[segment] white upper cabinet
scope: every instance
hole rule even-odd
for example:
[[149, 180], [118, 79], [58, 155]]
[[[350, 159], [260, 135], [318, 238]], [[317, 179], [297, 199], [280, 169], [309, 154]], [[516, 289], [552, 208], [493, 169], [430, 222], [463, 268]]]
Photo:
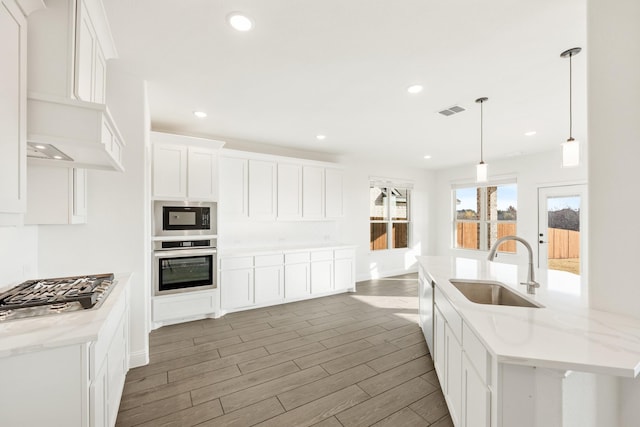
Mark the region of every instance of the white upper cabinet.
[[277, 164], [271, 161], [249, 160], [249, 216], [254, 219], [276, 219], [276, 192]]
[[278, 219], [293, 220], [298, 220], [302, 218], [302, 165], [296, 164], [290, 164], [278, 163], [277, 192], [277, 213]]
[[270, 220], [293, 221], [334, 219], [344, 217], [344, 171], [329, 163], [224, 149], [221, 161], [221, 197], [220, 212], [229, 219]]
[[82, 224], [87, 223], [87, 173], [86, 169], [70, 168], [63, 168], [52, 166], [31, 165], [28, 169], [27, 194], [27, 212], [25, 216], [25, 224]]
[[187, 193], [187, 158], [188, 150], [187, 146], [174, 144], [158, 144], [153, 144], [153, 158], [152, 162], [153, 174], [153, 196], [157, 198], [168, 197], [186, 197]]
[[16, 4], [13, 0], [0, 0], [0, 59], [0, 136], [0, 211], [0, 224], [20, 223], [22, 219], [20, 214], [24, 213], [26, 208], [26, 50], [27, 34], [26, 19]]
[[326, 218], [340, 218], [344, 216], [344, 171], [339, 169], [333, 169], [327, 168], [325, 171], [325, 214]]
[[220, 164], [220, 177], [221, 187], [219, 208], [222, 215], [232, 219], [243, 219], [248, 218], [248, 160], [240, 158], [222, 157]]
[[74, 98], [88, 102], [105, 103], [106, 69], [106, 61], [117, 56], [109, 25], [100, 0], [49, 0], [45, 9], [29, 17], [29, 92], [44, 94], [67, 98]]
[[152, 166], [153, 184], [152, 194], [155, 199], [180, 199], [218, 201], [218, 155], [219, 149], [224, 143], [217, 141], [156, 132], [152, 132], [153, 154]]
[[303, 166], [303, 218], [308, 219], [322, 219], [324, 216], [324, 168], [316, 166]]

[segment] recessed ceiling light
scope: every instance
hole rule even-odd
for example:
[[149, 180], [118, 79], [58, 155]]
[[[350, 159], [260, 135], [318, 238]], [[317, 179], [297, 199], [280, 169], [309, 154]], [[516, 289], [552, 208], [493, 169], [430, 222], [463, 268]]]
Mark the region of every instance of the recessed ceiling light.
[[526, 136], [532, 136], [536, 134], [536, 131], [528, 131], [530, 132], [526, 132], [525, 135]]
[[418, 84], [410, 86], [407, 88], [407, 92], [411, 94], [417, 94], [423, 91], [423, 89], [424, 89], [422, 85], [416, 85]]
[[62, 158], [62, 156], [56, 155], [54, 155], [53, 158], [59, 160], [63, 159]]
[[430, 159], [433, 157], [430, 155], [426, 155], [425, 154], [424, 159]]
[[44, 149], [45, 149], [47, 148], [43, 145], [35, 145], [35, 148], [43, 150]]
[[326, 139], [326, 136], [321, 134], [320, 134], [315, 137], [319, 140], [322, 140]]
[[194, 111], [193, 114], [198, 118], [206, 118], [207, 116], [207, 114], [205, 112], [201, 111]]
[[227, 18], [228, 22], [235, 30], [245, 32], [251, 30], [253, 26], [253, 22], [246, 16], [236, 12], [229, 14]]

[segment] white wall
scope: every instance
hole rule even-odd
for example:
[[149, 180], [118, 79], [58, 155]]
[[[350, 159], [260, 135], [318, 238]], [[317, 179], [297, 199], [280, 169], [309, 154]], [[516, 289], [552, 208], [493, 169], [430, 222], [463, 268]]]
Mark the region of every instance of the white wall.
[[[612, 215], [615, 211], [636, 212], [640, 207], [640, 194], [636, 188], [640, 175], [638, 164], [640, 157], [640, 104], [637, 99], [640, 94], [640, 3], [636, 0], [588, 0], [587, 6], [588, 60], [588, 128], [591, 157], [589, 168], [590, 226], [590, 260], [589, 266], [591, 305], [595, 308], [627, 315], [640, 319], [640, 282], [637, 278], [637, 265], [640, 254], [640, 227], [628, 225], [628, 221]], [[640, 415], [640, 378], [620, 380], [620, 426], [636, 426]]]
[[[344, 159], [342, 163], [345, 167], [345, 219], [341, 222], [339, 232], [341, 241], [357, 244], [356, 261], [356, 277], [357, 281], [400, 274], [410, 271], [417, 271], [416, 256], [434, 254], [433, 241], [433, 218], [435, 207], [432, 199], [434, 184], [434, 173], [427, 170], [363, 162], [356, 159]], [[382, 177], [400, 181], [413, 182], [414, 186], [411, 195], [411, 227], [410, 248], [376, 251], [369, 251], [369, 183], [370, 177]]]
[[150, 289], [146, 256], [149, 252], [149, 217], [148, 185], [145, 170], [149, 123], [145, 83], [140, 79], [123, 72], [110, 62], [108, 68], [107, 96], [109, 108], [126, 142], [126, 146], [123, 153], [125, 173], [90, 170], [88, 176], [88, 224], [64, 226], [39, 226], [39, 272], [43, 277], [112, 272], [132, 272], [131, 319], [131, 341], [132, 361], [134, 365], [144, 364], [148, 359], [148, 304]]
[[[561, 168], [561, 148], [559, 139], [557, 150], [549, 152], [516, 157], [489, 162], [489, 180], [501, 177], [513, 177], [517, 178], [518, 207], [517, 235], [526, 239], [532, 246], [534, 250], [534, 259], [537, 259], [538, 209], [538, 188], [557, 185], [585, 183], [587, 179], [587, 169], [585, 161], [580, 167], [572, 168]], [[456, 250], [452, 249], [453, 233], [452, 221], [453, 217], [451, 188], [453, 183], [468, 183], [475, 186], [475, 164], [463, 167], [441, 170], [436, 173], [436, 188], [435, 203], [437, 207], [435, 221], [437, 229], [436, 240], [436, 251], [438, 255], [452, 255], [485, 258], [488, 252], [482, 251]], [[518, 255], [521, 259], [527, 254], [522, 245], [518, 245]], [[586, 151], [582, 157], [588, 157]]]
[[26, 280], [38, 278], [37, 261], [38, 230], [36, 226], [16, 226], [14, 227], [0, 227], [0, 289], [12, 286]]

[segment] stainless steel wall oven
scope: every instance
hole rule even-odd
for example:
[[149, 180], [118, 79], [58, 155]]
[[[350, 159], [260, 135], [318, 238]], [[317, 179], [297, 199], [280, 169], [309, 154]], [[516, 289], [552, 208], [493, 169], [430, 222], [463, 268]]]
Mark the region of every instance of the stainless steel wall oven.
[[155, 295], [163, 295], [184, 292], [211, 289], [216, 288], [217, 264], [217, 251], [215, 245], [215, 240], [206, 239], [202, 240], [168, 241], [154, 241], [154, 271]]

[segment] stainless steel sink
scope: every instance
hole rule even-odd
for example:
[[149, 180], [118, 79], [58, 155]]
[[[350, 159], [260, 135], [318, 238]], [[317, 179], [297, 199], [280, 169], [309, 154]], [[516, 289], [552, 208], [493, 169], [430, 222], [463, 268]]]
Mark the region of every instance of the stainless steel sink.
[[469, 300], [475, 303], [483, 304], [512, 306], [538, 308], [542, 307], [542, 305], [532, 302], [522, 297], [501, 284], [497, 282], [463, 281], [465, 280], [450, 279], [450, 282]]

